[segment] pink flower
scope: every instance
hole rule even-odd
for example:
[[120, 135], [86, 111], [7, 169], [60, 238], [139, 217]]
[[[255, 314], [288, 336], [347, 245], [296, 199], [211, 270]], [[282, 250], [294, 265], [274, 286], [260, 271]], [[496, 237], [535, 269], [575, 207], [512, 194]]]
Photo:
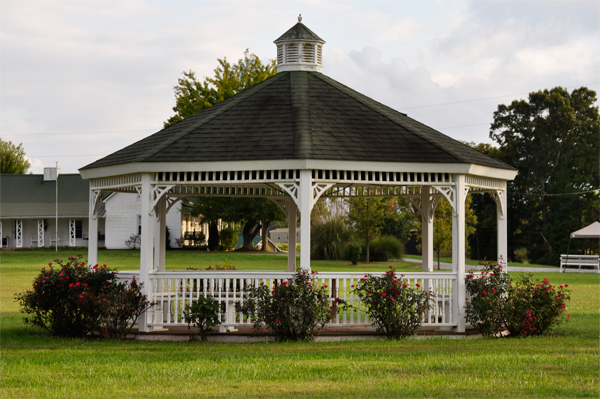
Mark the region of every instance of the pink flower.
[[390, 297], [391, 301], [394, 302], [395, 301], [394, 298]]
[[81, 294], [79, 297], [82, 298], [85, 296]]
[[49, 262], [48, 265], [51, 266], [52, 266], [52, 262]]
[[571, 317], [571, 315], [569, 314], [565, 315], [568, 317]]

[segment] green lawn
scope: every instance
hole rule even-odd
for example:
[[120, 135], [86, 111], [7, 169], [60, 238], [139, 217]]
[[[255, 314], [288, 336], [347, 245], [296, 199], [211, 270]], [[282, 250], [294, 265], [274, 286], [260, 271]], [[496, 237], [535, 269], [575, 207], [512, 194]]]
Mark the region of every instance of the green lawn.
[[[559, 271], [559, 266], [553, 266], [537, 264], [522, 263], [516, 262], [508, 262], [508, 266], [521, 267], [547, 268], [555, 267]], [[477, 265], [481, 262], [479, 260], [465, 259], [465, 265]], [[447, 256], [440, 256], [440, 262], [445, 263], [452, 263], [452, 258]], [[419, 255], [404, 255], [404, 258], [417, 259], [421, 260], [423, 256]], [[434, 268], [437, 267], [437, 258], [438, 257], [434, 256]]]
[[[539, 274], [556, 284], [569, 284], [573, 291], [568, 310], [572, 317], [549, 336], [544, 338], [457, 340], [438, 338], [428, 340], [298, 343], [257, 343], [249, 344], [92, 341], [50, 338], [23, 324], [12, 294], [28, 288], [39, 269], [58, 256], [49, 250], [0, 253], [1, 378], [0, 398], [47, 397], [73, 398], [94, 397], [247, 397], [251, 398], [296, 397], [310, 398], [317, 397], [464, 397], [483, 398], [531, 397], [548, 398], [598, 397], [600, 389], [599, 364], [600, 276], [593, 274]], [[285, 269], [286, 257], [277, 255], [181, 252], [167, 252], [167, 269], [184, 269], [189, 266], [202, 267], [228, 260], [240, 269]], [[124, 270], [138, 268], [139, 253], [134, 251], [100, 251], [100, 262]], [[350, 266], [344, 262], [313, 262], [313, 268], [319, 270], [354, 270], [383, 271], [388, 263]], [[398, 263], [397, 267], [408, 270], [415, 266]], [[66, 258], [72, 254], [63, 250], [58, 257]]]

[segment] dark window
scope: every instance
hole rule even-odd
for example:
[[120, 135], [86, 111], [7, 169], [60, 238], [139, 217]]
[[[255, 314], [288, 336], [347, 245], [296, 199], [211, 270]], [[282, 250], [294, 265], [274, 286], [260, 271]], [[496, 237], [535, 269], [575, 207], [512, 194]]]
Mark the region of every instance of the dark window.
[[75, 238], [83, 238], [83, 232], [82, 220], [76, 220], [75, 223]]

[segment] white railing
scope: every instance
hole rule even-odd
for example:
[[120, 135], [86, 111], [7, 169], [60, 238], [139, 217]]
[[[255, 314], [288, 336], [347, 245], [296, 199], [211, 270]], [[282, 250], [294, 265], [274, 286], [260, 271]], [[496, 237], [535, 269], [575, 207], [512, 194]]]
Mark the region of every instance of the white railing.
[[[247, 298], [245, 288], [262, 283], [272, 286], [275, 282], [280, 283], [292, 277], [293, 273], [277, 271], [174, 271], [150, 274], [147, 286], [148, 298], [153, 305], [146, 315], [148, 326], [187, 326], [184, 319], [185, 309], [198, 300], [199, 296], [212, 297], [221, 304], [220, 312], [221, 330], [225, 328], [253, 324], [246, 317], [236, 310], [236, 303], [242, 305]], [[402, 280], [412, 288], [419, 284], [422, 289], [431, 293], [432, 309], [423, 315], [423, 326], [457, 326], [456, 299], [453, 294], [456, 290], [456, 276], [449, 273], [416, 273], [408, 272], [403, 274]], [[317, 285], [325, 288], [327, 295], [333, 300], [338, 297], [349, 305], [346, 309], [340, 309], [331, 325], [356, 326], [370, 326], [371, 322], [363, 304], [353, 291], [352, 286], [365, 276], [364, 272], [343, 273], [339, 272], [319, 272], [317, 276]], [[129, 280], [140, 275], [136, 272], [118, 272], [119, 278]], [[367, 273], [371, 275], [381, 275], [384, 273]]]

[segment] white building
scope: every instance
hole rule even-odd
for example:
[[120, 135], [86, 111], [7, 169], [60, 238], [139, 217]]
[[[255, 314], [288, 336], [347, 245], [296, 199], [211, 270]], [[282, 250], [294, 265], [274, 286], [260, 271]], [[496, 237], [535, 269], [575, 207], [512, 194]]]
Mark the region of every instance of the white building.
[[[269, 238], [272, 242], [277, 243], [289, 243], [289, 228], [278, 228], [270, 231], [269, 234]], [[301, 232], [301, 228], [299, 226], [296, 230], [296, 244], [301, 242], [300, 236]]]

